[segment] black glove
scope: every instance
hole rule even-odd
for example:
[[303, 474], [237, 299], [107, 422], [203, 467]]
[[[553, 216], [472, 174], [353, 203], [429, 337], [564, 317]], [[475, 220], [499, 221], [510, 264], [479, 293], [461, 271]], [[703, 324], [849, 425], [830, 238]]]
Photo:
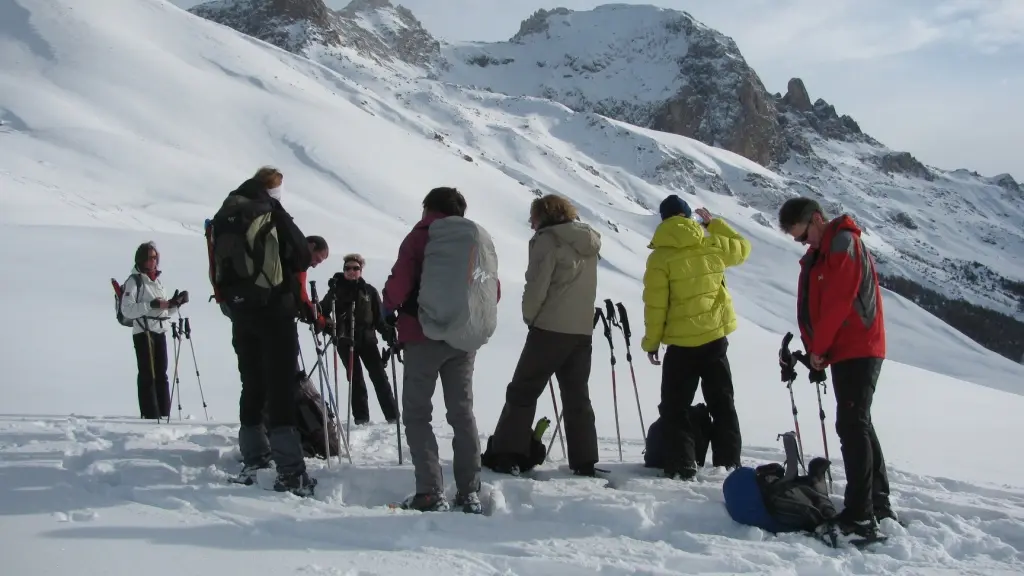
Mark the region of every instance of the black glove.
[[180, 307], [189, 301], [188, 291], [180, 291], [176, 290], [174, 294], [170, 300], [171, 307]]
[[827, 380], [827, 376], [825, 370], [817, 370], [811, 369], [809, 373], [809, 382], [817, 384], [822, 383]]
[[789, 382], [793, 381], [797, 378], [797, 374], [795, 370], [795, 364], [796, 362], [791, 352], [785, 347], [779, 349], [779, 362], [781, 370], [781, 380], [784, 382]]
[[396, 312], [393, 311], [386, 315], [385, 314], [384, 320], [385, 324], [392, 327], [396, 326], [398, 318]]
[[381, 334], [384, 340], [389, 346], [393, 346], [397, 340], [397, 332], [396, 328], [392, 325], [387, 325], [384, 329]]

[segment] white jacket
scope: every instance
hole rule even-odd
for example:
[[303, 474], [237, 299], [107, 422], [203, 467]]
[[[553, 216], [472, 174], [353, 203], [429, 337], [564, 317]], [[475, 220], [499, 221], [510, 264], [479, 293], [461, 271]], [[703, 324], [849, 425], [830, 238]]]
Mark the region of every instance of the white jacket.
[[176, 312], [177, 308], [159, 309], [150, 308], [151, 301], [155, 299], [168, 299], [163, 286], [159, 279], [151, 280], [147, 274], [140, 272], [136, 266], [130, 274], [138, 276], [141, 283], [137, 283], [130, 275], [125, 282], [121, 305], [121, 312], [125, 318], [133, 320], [133, 335], [142, 333], [147, 330], [153, 333], [164, 333], [168, 331], [172, 313]]

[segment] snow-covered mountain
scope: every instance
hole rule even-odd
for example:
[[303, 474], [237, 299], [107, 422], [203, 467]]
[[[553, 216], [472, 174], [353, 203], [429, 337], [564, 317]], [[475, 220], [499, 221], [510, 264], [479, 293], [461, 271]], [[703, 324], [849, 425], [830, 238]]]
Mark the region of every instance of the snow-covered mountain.
[[[685, 12], [640, 5], [610, 4], [588, 11], [540, 10], [522, 22], [519, 32], [504, 43], [447, 43], [431, 36], [409, 10], [382, 0], [356, 0], [341, 11], [330, 11], [321, 0], [220, 0], [194, 7], [191, 12], [315, 60], [380, 92], [395, 94], [416, 111], [428, 100], [431, 115], [460, 116], [456, 101], [475, 90], [556, 102], [602, 126], [602, 116], [653, 130], [678, 134], [740, 154], [769, 170], [750, 170], [731, 181], [682, 154], [634, 143], [630, 165], [584, 150], [570, 155], [603, 180], [606, 192], [632, 197], [644, 207], [657, 207], [609, 175], [615, 172], [692, 195], [699, 187], [737, 200], [762, 225], [771, 228], [778, 205], [795, 194], [815, 196], [834, 213], [850, 212], [865, 229], [887, 287], [909, 297], [987, 347], [1016, 360], [1024, 350], [1024, 188], [1009, 174], [986, 177], [963, 169], [951, 171], [923, 165], [907, 152], [892, 150], [862, 131], [854, 119], [840, 114], [823, 99], [812, 100], [802, 81], [793, 78], [784, 94], [770, 94], [730, 38], [706, 26]], [[473, 132], [463, 132], [454, 141], [469, 153], [477, 151]], [[628, 149], [633, 132], [626, 131], [618, 148]], [[449, 127], [440, 125], [437, 138], [451, 137]], [[529, 140], [529, 134], [513, 129], [510, 133]], [[516, 117], [498, 123], [517, 123]]]
[[[778, 380], [776, 353], [781, 335], [793, 328], [798, 246], [775, 229], [757, 223], [765, 213], [713, 188], [746, 189], [751, 173], [774, 183], [782, 177], [745, 157], [678, 135], [641, 128], [543, 99], [484, 92], [424, 78], [409, 63], [336, 47], [330, 68], [180, 10], [163, 0], [10, 0], [0, 3], [0, 239], [3, 344], [0, 348], [0, 528], [5, 574], [147, 576], [194, 574], [633, 574], [769, 572], [1014, 574], [1024, 568], [1022, 466], [997, 439], [1024, 435], [1024, 368], [981, 347], [896, 293], [885, 293], [889, 350], [872, 413], [890, 468], [893, 504], [910, 525], [887, 524], [892, 539], [872, 552], [834, 550], [801, 535], [774, 535], [734, 523], [723, 510], [723, 469], [704, 468], [693, 483], [671, 482], [642, 467], [642, 430], [629, 374], [635, 367], [638, 403], [648, 426], [657, 414], [660, 371], [639, 354], [641, 275], [656, 217], [647, 210], [673, 186], [687, 185], [691, 200], [733, 223], [754, 245], [752, 258], [728, 276], [740, 321], [729, 345], [747, 465], [781, 461], [777, 434], [794, 428], [789, 393]], [[571, 478], [558, 446], [534, 479], [481, 474], [485, 516], [394, 512], [383, 505], [407, 495], [415, 486], [409, 456], [398, 466], [394, 427], [380, 423], [352, 429], [353, 462], [306, 461], [318, 484], [316, 497], [306, 500], [224, 482], [238, 467], [238, 376], [229, 323], [210, 302], [202, 224], [234, 187], [265, 163], [285, 173], [285, 205], [304, 232], [326, 236], [332, 256], [309, 274], [322, 287], [349, 250], [365, 255], [367, 280], [379, 287], [429, 188], [456, 185], [468, 198], [468, 215], [490, 230], [499, 254], [502, 285], [498, 332], [477, 355], [473, 404], [483, 442], [494, 427], [525, 336], [520, 301], [529, 238], [528, 207], [537, 192], [558, 191], [571, 199], [603, 238], [598, 297], [623, 302], [633, 317], [633, 366], [627, 367], [622, 336], [614, 332], [614, 369], [602, 332], [595, 334], [590, 393], [596, 414], [604, 478]], [[127, 277], [136, 245], [149, 239], [160, 247], [164, 285], [190, 290], [191, 340], [181, 342], [179, 381], [170, 424], [137, 421], [136, 362], [129, 330], [114, 322], [109, 279]], [[845, 485], [830, 389], [824, 394], [825, 439], [818, 434], [816, 395], [803, 374], [793, 387], [808, 456], [831, 450], [837, 504]], [[451, 438], [439, 387], [434, 397], [434, 421], [451, 496]], [[309, 331], [299, 326], [304, 363], [316, 362]], [[669, 160], [686, 164], [686, 171], [656, 171]], [[554, 416], [546, 397], [537, 415]]]

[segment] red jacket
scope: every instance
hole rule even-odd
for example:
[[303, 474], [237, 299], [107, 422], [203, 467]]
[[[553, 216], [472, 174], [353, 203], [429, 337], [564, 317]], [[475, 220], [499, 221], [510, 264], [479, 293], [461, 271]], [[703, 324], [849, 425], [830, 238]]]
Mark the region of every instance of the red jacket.
[[825, 357], [828, 364], [856, 358], [869, 357], [884, 358], [886, 351], [882, 295], [873, 258], [860, 237], [861, 231], [849, 216], [843, 215], [831, 221], [826, 228], [818, 249], [810, 249], [801, 260], [801, 272], [798, 291], [797, 308], [800, 331], [807, 352]]
[[[414, 298], [417, 290], [422, 270], [430, 224], [436, 220], [445, 216], [429, 211], [413, 228], [401, 243], [397, 259], [382, 290], [382, 302], [385, 316], [397, 310]], [[398, 314], [397, 330], [399, 344], [427, 340], [415, 314], [403, 311]], [[500, 302], [501, 293], [499, 280], [497, 297]]]
[[300, 287], [300, 297], [302, 305], [309, 311], [308, 316], [300, 314], [300, 317], [307, 317], [309, 318], [316, 317], [316, 329], [322, 331], [326, 326], [326, 318], [322, 315], [317, 315], [307, 291], [307, 271], [302, 271], [297, 274], [298, 280]]

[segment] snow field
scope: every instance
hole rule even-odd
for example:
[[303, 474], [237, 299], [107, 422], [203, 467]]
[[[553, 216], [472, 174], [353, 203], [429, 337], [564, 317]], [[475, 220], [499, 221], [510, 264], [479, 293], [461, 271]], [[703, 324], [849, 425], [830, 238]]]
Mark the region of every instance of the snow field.
[[[4, 561], [11, 574], [63, 574], [71, 558], [87, 553], [89, 574], [114, 573], [133, 564], [151, 574], [212, 574], [224, 569], [259, 573], [398, 574], [413, 567], [422, 574], [642, 573], [646, 574], [907, 572], [916, 573], [1003, 574], [1022, 569], [1020, 523], [1024, 517], [1024, 490], [981, 487], [892, 469], [894, 497], [909, 528], [885, 522], [893, 538], [873, 552], [839, 551], [800, 535], [773, 536], [734, 523], [724, 514], [721, 492], [724, 470], [704, 468], [694, 483], [669, 481], [635, 463], [607, 463], [608, 478], [573, 478], [557, 459], [542, 466], [531, 480], [483, 473], [485, 517], [389, 510], [384, 504], [407, 495], [412, 466], [397, 467], [393, 427], [383, 424], [353, 430], [354, 465], [308, 461], [319, 482], [316, 498], [305, 500], [268, 491], [273, 478], [260, 477], [265, 489], [226, 484], [227, 475], [238, 463], [232, 426], [140, 423], [124, 418], [0, 416], [0, 472], [9, 490], [0, 501], [3, 516], [17, 516], [22, 530], [3, 530], [4, 540], [14, 553]], [[778, 460], [775, 448], [747, 448], [743, 457], [753, 463]], [[629, 462], [641, 461], [639, 442], [625, 444]], [[438, 426], [439, 443], [445, 451], [452, 437]], [[615, 452], [614, 440], [602, 439], [603, 454]], [[837, 491], [844, 485], [841, 467], [834, 470]], [[48, 553], [28, 553], [46, 542]], [[452, 474], [446, 454], [445, 475]]]

